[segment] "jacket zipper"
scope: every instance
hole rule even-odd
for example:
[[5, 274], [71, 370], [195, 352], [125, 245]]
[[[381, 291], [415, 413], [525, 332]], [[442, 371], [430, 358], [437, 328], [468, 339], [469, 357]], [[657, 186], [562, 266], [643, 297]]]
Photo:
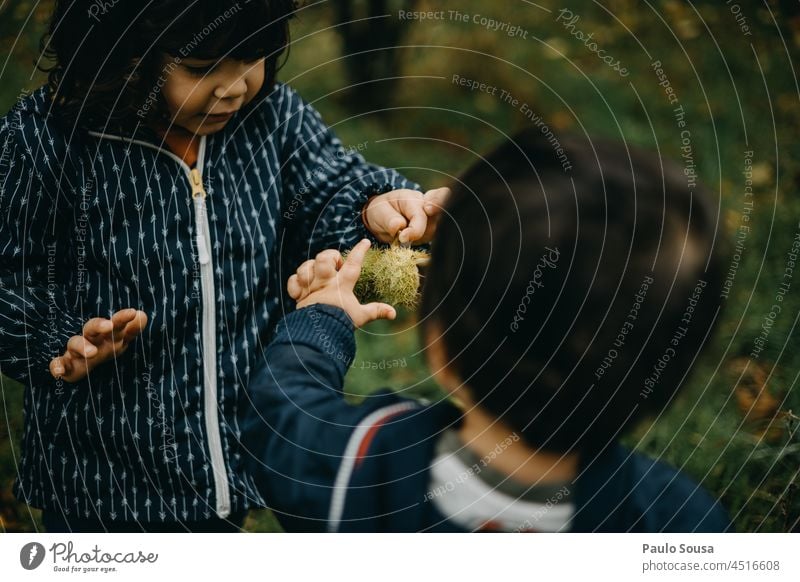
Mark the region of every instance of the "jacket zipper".
[[[195, 168], [190, 170], [190, 176], [195, 213], [196, 234], [201, 277], [203, 311], [202, 316], [203, 353], [205, 397], [204, 401], [206, 425], [211, 463], [217, 497], [216, 512], [221, 519], [230, 515], [230, 491], [222, 448], [218, 414], [218, 397], [216, 367], [216, 337], [215, 292], [211, 254], [210, 231], [205, 200], [206, 192], [203, 184], [201, 170]], [[204, 141], [201, 141], [200, 155], [197, 166], [201, 168]]]
[[171, 152], [153, 145], [145, 141], [128, 139], [116, 136], [89, 131], [89, 133], [97, 137], [138, 144], [153, 149], [170, 157], [180, 165], [186, 174], [190, 184], [194, 209], [196, 241], [200, 266], [202, 302], [202, 338], [204, 389], [204, 414], [208, 443], [209, 455], [216, 495], [216, 513], [221, 518], [227, 517], [231, 512], [230, 497], [230, 487], [222, 447], [218, 408], [218, 390], [217, 385], [215, 288], [213, 276], [213, 264], [211, 253], [210, 229], [205, 198], [207, 194], [203, 185], [202, 175], [206, 142], [206, 137], [202, 135], [200, 140], [197, 167], [192, 169], [179, 157]]

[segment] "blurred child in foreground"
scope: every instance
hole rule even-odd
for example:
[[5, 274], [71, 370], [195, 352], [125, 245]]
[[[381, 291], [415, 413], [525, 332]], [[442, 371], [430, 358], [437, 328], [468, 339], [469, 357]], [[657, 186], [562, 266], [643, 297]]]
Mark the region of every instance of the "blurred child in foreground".
[[725, 511], [708, 493], [678, 470], [623, 447], [618, 440], [646, 416], [658, 416], [671, 404], [708, 339], [719, 312], [720, 265], [714, 237], [715, 213], [703, 192], [690, 190], [679, 168], [650, 154], [614, 144], [569, 137], [562, 142], [573, 169], [565, 172], [562, 160], [542, 136], [531, 130], [504, 144], [468, 170], [454, 188], [433, 243], [432, 260], [425, 277], [419, 321], [431, 374], [455, 399], [424, 406], [386, 391], [355, 407], [342, 398], [344, 375], [355, 353], [354, 329], [378, 318], [395, 318], [395, 308], [385, 304], [361, 305], [352, 292], [369, 241], [361, 241], [345, 262], [336, 250], [325, 251], [303, 265], [288, 283], [298, 309], [283, 319], [264, 359], [269, 365], [250, 376], [254, 411], [244, 427], [252, 471], [267, 501], [287, 530], [370, 531], [460, 531], [663, 532], [724, 531], [729, 524]]

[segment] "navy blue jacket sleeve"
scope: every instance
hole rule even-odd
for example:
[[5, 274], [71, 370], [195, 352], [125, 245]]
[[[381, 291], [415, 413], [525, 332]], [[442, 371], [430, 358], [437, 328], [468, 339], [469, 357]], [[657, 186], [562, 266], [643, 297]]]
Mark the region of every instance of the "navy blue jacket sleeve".
[[292, 271], [305, 260], [328, 248], [350, 248], [365, 237], [375, 240], [363, 225], [360, 213], [370, 196], [398, 189], [420, 190], [420, 186], [406, 179], [396, 171], [367, 163], [361, 154], [347, 149], [331, 129], [325, 125], [319, 113], [286, 85], [278, 84], [273, 98], [280, 103], [283, 162], [282, 169], [282, 180], [284, 187], [282, 219], [288, 236], [284, 248], [291, 248], [294, 255], [286, 265]]
[[66, 249], [72, 242], [63, 225], [69, 224], [69, 206], [59, 185], [61, 173], [58, 169], [60, 153], [51, 150], [52, 141], [47, 139], [47, 128], [36, 126], [31, 116], [15, 107], [0, 122], [0, 373], [28, 385], [42, 389], [55, 383], [49, 372], [49, 360], [63, 352], [70, 337], [81, 332], [82, 319], [69, 308], [65, 289], [60, 280], [64, 269], [71, 268]]
[[342, 391], [344, 376], [355, 354], [354, 328], [349, 316], [339, 308], [325, 305], [314, 305], [291, 313], [278, 324], [274, 338], [265, 350], [265, 367], [252, 373], [248, 392], [252, 399], [252, 407], [245, 422], [243, 439], [251, 472], [268, 504], [288, 530], [321, 531], [326, 528], [334, 485], [351, 436], [361, 421], [375, 409], [402, 401], [391, 392], [369, 397], [365, 403], [357, 406], [345, 402]]

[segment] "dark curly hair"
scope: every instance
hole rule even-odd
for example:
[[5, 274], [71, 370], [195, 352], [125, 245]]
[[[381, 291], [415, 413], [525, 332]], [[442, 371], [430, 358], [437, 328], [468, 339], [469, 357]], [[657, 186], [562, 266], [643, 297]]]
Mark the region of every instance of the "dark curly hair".
[[[295, 0], [147, 0], [140, 2], [129, 0], [57, 0], [48, 33], [42, 39], [42, 55], [53, 64], [41, 68], [47, 73], [55, 117], [65, 128], [131, 130], [144, 122], [166, 119], [166, 108], [158, 90], [158, 80], [163, 74], [165, 57], [176, 62], [184, 58], [213, 59], [227, 57], [250, 62], [265, 57], [266, 79], [261, 93], [267, 94], [271, 91], [280, 62], [289, 45], [289, 23], [297, 8]], [[155, 102], [148, 104], [154, 94]]]

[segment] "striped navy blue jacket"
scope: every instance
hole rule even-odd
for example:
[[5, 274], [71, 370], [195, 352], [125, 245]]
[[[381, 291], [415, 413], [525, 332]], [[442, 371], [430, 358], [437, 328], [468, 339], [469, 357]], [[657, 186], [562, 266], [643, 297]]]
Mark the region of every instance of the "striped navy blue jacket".
[[[318, 113], [286, 85], [277, 84], [270, 95], [243, 108], [221, 132], [201, 138], [198, 163], [193, 170], [163, 146], [154, 133], [145, 129], [130, 136], [61, 131], [50, 112], [51, 102], [44, 88], [22, 97], [0, 123], [0, 373], [25, 384], [25, 427], [15, 495], [29, 504], [81, 518], [148, 521], [199, 520], [265, 505], [243, 462], [240, 425], [250, 404], [246, 388], [285, 305], [285, 279], [306, 258], [325, 248], [348, 247], [367, 235], [359, 214], [368, 196], [398, 188], [419, 188], [394, 171], [367, 164], [361, 156], [346, 148], [323, 123]], [[83, 380], [72, 385], [52, 378], [47, 367], [88, 319], [131, 307], [147, 312], [149, 326], [117, 360], [102, 364]]]

